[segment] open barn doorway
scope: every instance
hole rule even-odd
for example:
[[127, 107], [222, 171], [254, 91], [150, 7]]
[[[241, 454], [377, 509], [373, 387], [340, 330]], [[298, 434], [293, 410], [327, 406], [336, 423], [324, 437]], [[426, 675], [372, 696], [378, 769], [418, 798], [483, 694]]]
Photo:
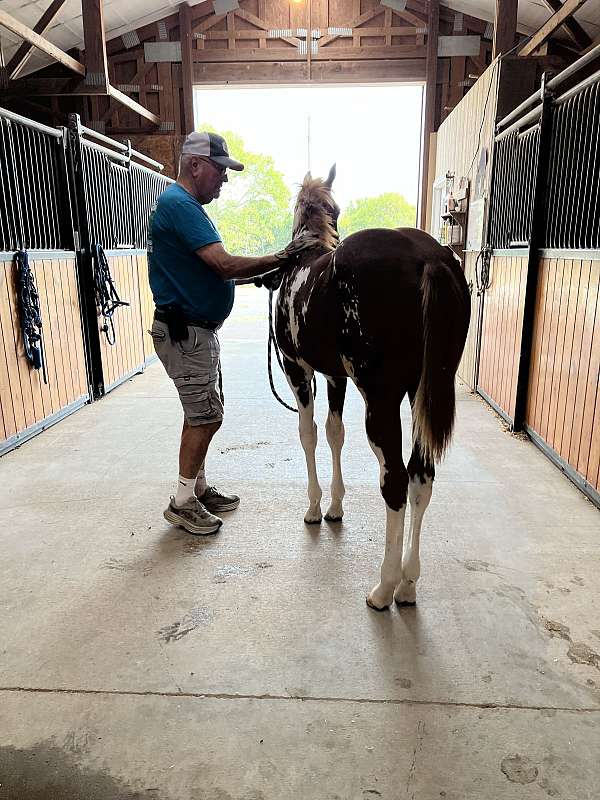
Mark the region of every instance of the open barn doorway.
[[362, 228], [415, 226], [418, 202], [423, 90], [422, 85], [358, 86], [196, 87], [194, 94], [195, 130], [211, 128], [225, 135], [233, 155], [247, 164], [246, 172], [232, 176], [228, 187], [219, 200], [211, 204], [210, 213], [230, 249], [238, 254], [256, 255], [275, 251], [287, 243], [291, 233], [292, 208], [299, 184], [308, 170], [315, 176], [325, 176], [333, 162], [337, 164], [335, 195], [341, 210], [339, 226], [342, 237]]

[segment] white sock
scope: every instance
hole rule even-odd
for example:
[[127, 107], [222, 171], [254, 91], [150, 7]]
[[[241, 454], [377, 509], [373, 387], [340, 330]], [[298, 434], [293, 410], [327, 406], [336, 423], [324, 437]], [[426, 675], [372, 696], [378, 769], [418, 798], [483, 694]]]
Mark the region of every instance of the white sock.
[[207, 483], [205, 475], [205, 464], [203, 463], [200, 469], [196, 478], [195, 493], [197, 497], [201, 497], [205, 492], [207, 487]]
[[180, 475], [178, 476], [177, 491], [175, 499], [175, 505], [181, 507], [191, 500], [194, 496], [194, 489], [196, 478], [186, 478]]

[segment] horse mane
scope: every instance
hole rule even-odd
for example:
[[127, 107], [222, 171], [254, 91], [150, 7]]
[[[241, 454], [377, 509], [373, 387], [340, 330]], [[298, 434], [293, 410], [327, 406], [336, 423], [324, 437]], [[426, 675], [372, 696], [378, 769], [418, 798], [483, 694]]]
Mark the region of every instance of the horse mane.
[[297, 197], [295, 216], [297, 221], [295, 225], [295, 235], [302, 229], [309, 231], [316, 236], [320, 244], [330, 250], [334, 250], [339, 242], [339, 236], [332, 224], [329, 208], [335, 203], [332, 199], [330, 186], [320, 178], [313, 178], [307, 175], [302, 184]]

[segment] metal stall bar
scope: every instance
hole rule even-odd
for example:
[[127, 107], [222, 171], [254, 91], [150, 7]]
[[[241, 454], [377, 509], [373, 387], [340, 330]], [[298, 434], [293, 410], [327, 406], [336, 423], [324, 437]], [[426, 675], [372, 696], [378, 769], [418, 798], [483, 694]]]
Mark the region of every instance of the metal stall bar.
[[[547, 91], [554, 91], [571, 77], [597, 58], [600, 57], [600, 44], [598, 44], [571, 65], [552, 78], [547, 81], [546, 88]], [[540, 102], [540, 91], [538, 90], [497, 123], [498, 129], [502, 128], [510, 122], [519, 118], [521, 114], [537, 102]]]
[[537, 127], [537, 156], [532, 167], [532, 186], [528, 248], [528, 258], [524, 302], [523, 320], [518, 368], [513, 429], [517, 431], [522, 430], [525, 420], [533, 337], [533, 330], [539, 268], [539, 252], [544, 238], [545, 222], [546, 181], [549, 159], [552, 121], [551, 106], [551, 95], [547, 88], [545, 74], [542, 78], [541, 97], [542, 101], [541, 114]]
[[63, 131], [40, 124], [0, 107], [0, 188], [2, 192], [0, 199], [0, 250], [13, 251], [20, 249], [53, 250], [71, 249], [73, 242], [66, 162], [65, 135]]
[[77, 269], [79, 281], [80, 304], [82, 311], [82, 324], [86, 356], [87, 378], [91, 396], [94, 401], [104, 394], [104, 384], [100, 333], [97, 322], [97, 312], [92, 260], [90, 232], [90, 221], [88, 205], [88, 194], [86, 190], [86, 177], [80, 120], [78, 115], [74, 114], [69, 116], [69, 158], [77, 232]]
[[89, 381], [94, 398], [98, 398], [108, 390], [103, 373], [102, 351], [98, 329], [92, 248], [97, 244], [107, 251], [115, 250], [126, 251], [145, 246], [147, 224], [151, 208], [160, 192], [172, 181], [159, 173], [163, 165], [131, 148], [130, 143], [122, 143], [82, 125], [77, 115], [72, 115], [69, 126], [73, 177], [77, 199], [78, 230], [80, 241], [78, 260], [83, 290], [83, 300], [89, 368]]

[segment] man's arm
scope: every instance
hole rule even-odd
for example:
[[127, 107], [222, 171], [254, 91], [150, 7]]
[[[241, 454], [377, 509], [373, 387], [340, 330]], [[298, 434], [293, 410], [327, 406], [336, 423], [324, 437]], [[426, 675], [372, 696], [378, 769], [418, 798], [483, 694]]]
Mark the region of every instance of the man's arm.
[[195, 250], [196, 254], [215, 272], [224, 280], [238, 280], [246, 278], [252, 278], [286, 264], [295, 256], [302, 251], [315, 245], [319, 242], [311, 232], [305, 232], [292, 240], [283, 250], [271, 255], [251, 257], [234, 256], [226, 252], [220, 242], [212, 243], [201, 248]]
[[224, 280], [232, 280], [246, 278], [252, 278], [273, 269], [282, 264], [282, 257], [278, 255], [269, 255], [254, 257], [233, 256], [226, 251], [221, 243], [212, 243], [194, 251], [204, 263]]

